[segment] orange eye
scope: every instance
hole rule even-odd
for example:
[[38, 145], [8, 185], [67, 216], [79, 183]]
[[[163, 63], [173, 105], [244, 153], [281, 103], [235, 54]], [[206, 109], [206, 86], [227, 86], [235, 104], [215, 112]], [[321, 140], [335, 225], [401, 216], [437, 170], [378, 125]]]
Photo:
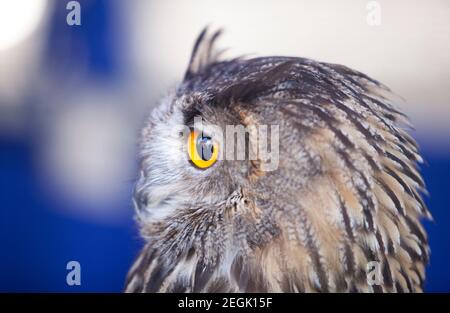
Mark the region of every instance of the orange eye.
[[192, 130], [189, 136], [187, 145], [189, 158], [198, 168], [205, 169], [213, 165], [216, 161], [218, 156], [219, 150], [218, 144], [211, 139], [213, 138], [203, 135], [202, 133]]

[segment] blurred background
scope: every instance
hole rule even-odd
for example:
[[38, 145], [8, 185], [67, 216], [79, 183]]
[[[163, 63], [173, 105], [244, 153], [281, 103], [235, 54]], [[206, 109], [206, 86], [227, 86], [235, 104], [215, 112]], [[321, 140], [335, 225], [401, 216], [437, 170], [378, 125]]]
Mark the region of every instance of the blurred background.
[[[430, 193], [426, 199], [436, 222], [426, 222], [432, 251], [425, 291], [450, 292], [450, 210], [447, 204], [450, 186], [450, 1], [434, 0], [411, 3], [406, 0], [284, 1], [142, 0], [80, 0], [81, 25], [68, 25], [68, 0], [0, 0], [0, 291], [79, 292], [118, 292], [122, 290], [126, 273], [142, 244], [134, 222], [131, 194], [137, 170], [137, 137], [146, 117], [159, 98], [182, 77], [196, 36], [206, 24], [223, 27], [226, 31], [219, 44], [229, 48], [228, 55], [287, 55], [308, 57], [323, 61], [344, 64], [361, 71], [383, 82], [406, 100], [398, 105], [410, 116], [417, 129], [411, 133], [419, 142], [427, 163], [421, 167]], [[66, 264], [73, 259], [81, 264], [81, 286], [66, 285]]]

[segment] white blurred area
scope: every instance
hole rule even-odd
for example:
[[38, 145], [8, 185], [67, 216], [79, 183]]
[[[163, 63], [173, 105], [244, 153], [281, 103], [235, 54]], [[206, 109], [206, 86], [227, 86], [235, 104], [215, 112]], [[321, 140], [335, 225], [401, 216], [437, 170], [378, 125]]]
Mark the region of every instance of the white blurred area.
[[[119, 219], [130, 207], [123, 201], [124, 197], [131, 202], [131, 190], [130, 183], [134, 181], [134, 159], [136, 139], [134, 135], [135, 130], [132, 124], [134, 117], [124, 112], [125, 98], [117, 94], [112, 94], [102, 86], [93, 86], [84, 90], [82, 94], [66, 94], [67, 98], [58, 101], [65, 101], [66, 109], [58, 111], [52, 118], [52, 122], [45, 129], [46, 133], [39, 158], [42, 168], [42, 175], [48, 175], [52, 186], [51, 190], [59, 190], [64, 198], [68, 199], [75, 198], [77, 202], [85, 205], [73, 206], [67, 206], [70, 210], [77, 209], [75, 213], [102, 219], [109, 222]], [[121, 201], [123, 205], [117, 205], [116, 201]]]
[[0, 4], [0, 51], [5, 50], [15, 45], [31, 34], [38, 25], [44, 15], [46, 6], [46, 0], [23, 1], [23, 0], [10, 1], [2, 0]]
[[[331, 0], [244, 0], [135, 0], [131, 1], [111, 0], [120, 15], [117, 24], [126, 39], [119, 47], [124, 51], [123, 57], [125, 77], [120, 84], [105, 83], [94, 77], [84, 77], [83, 66], [66, 78], [52, 80], [42, 62], [52, 9], [61, 0], [0, 0], [0, 136], [18, 137], [30, 135], [30, 98], [36, 100], [33, 104], [33, 135], [38, 135], [38, 152], [35, 157], [37, 171], [48, 191], [71, 201], [87, 205], [74, 206], [78, 211], [72, 214], [100, 221], [117, 221], [130, 212], [131, 196], [131, 183], [136, 175], [137, 135], [145, 117], [161, 97], [180, 80], [184, 73], [195, 38], [206, 25], [224, 28], [225, 32], [218, 44], [229, 49], [226, 56], [251, 55], [284, 55], [308, 57], [322, 61], [343, 64], [363, 72], [383, 82], [407, 101], [400, 105], [410, 116], [417, 130], [413, 135], [438, 153], [450, 154], [450, 0], [417, 1], [397, 0], [379, 0], [381, 11], [381, 25], [371, 27], [367, 22], [367, 4], [372, 1], [358, 0], [335, 1]], [[130, 199], [123, 205], [116, 205], [124, 199]], [[26, 4], [27, 10], [17, 9]], [[61, 19], [61, 27], [67, 27]]]
[[15, 135], [23, 129], [25, 121], [24, 116], [25, 109], [22, 101], [32, 80], [36, 79], [36, 71], [40, 63], [48, 18], [51, 12], [51, 6], [47, 0], [0, 0], [0, 132], [5, 132], [11, 135]]

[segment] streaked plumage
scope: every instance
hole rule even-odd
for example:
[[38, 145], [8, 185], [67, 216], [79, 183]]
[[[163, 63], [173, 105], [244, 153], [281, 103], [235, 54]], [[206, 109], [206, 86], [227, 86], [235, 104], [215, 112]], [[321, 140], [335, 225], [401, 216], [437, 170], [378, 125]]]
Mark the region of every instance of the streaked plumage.
[[[422, 290], [429, 251], [426, 234], [419, 219], [430, 216], [419, 194], [426, 190], [416, 163], [422, 161], [416, 144], [403, 127], [409, 125], [406, 117], [394, 108], [390, 91], [374, 79], [341, 65], [324, 63], [304, 58], [282, 57], [238, 58], [219, 62], [214, 44], [219, 32], [209, 36], [205, 30], [197, 41], [184, 80], [154, 111], [142, 134], [141, 157], [141, 172], [135, 191], [134, 200], [141, 232], [147, 243], [128, 274], [126, 292], [397, 292]], [[280, 163], [277, 171], [263, 172], [258, 161], [220, 161], [205, 171], [191, 166], [183, 156], [186, 152], [184, 145], [172, 131], [175, 124], [190, 124], [196, 115], [215, 125], [280, 124]], [[366, 266], [369, 261], [380, 261], [383, 284], [371, 286], [367, 283]]]

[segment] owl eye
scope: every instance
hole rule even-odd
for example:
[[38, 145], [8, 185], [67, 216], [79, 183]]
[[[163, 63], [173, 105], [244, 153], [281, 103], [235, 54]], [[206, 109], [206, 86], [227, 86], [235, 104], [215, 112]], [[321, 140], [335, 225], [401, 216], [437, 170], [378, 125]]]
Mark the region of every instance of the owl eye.
[[187, 146], [188, 154], [190, 159], [197, 168], [205, 169], [211, 166], [216, 162], [218, 155], [218, 144], [212, 140], [212, 138], [194, 130], [192, 130], [189, 136]]

